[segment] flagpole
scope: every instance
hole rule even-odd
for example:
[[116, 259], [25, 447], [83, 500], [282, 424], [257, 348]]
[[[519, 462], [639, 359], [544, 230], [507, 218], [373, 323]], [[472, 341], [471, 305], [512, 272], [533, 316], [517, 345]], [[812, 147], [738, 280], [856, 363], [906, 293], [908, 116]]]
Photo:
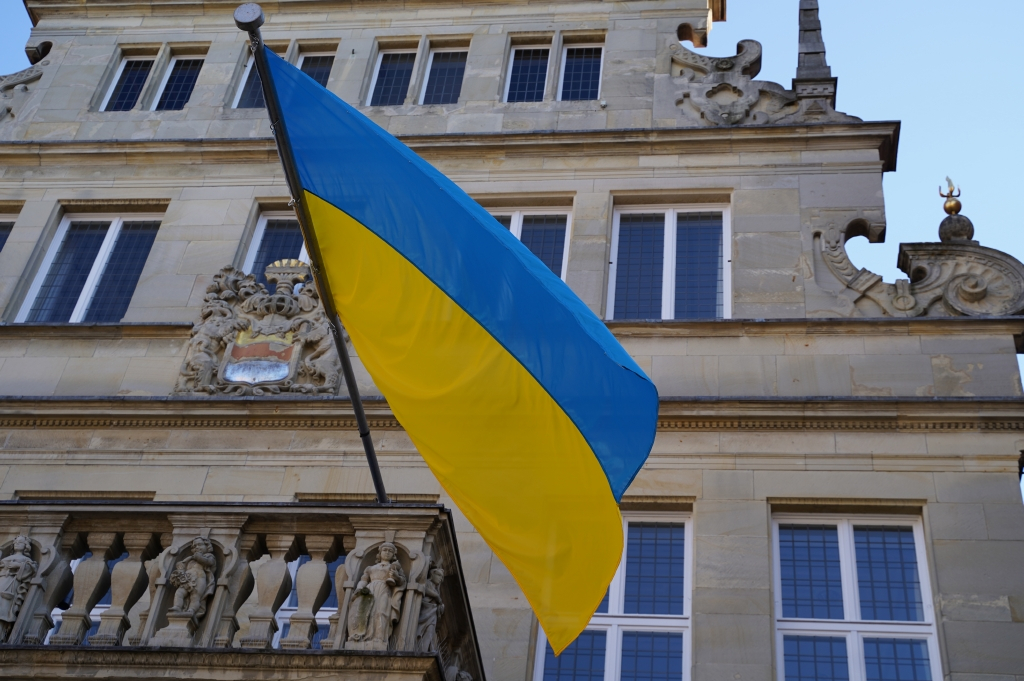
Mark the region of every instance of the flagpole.
[[305, 203], [293, 152], [286, 130], [260, 30], [265, 20], [262, 9], [257, 3], [245, 3], [236, 8], [233, 19], [239, 29], [248, 33], [255, 66], [260, 79], [271, 126], [285, 173], [289, 189], [309, 255], [311, 272], [327, 315], [341, 361], [343, 372], [375, 490], [377, 503], [384, 504], [390, 503], [385, 489], [346, 343], [342, 335], [342, 328], [326, 278], [321, 273], [322, 258]]

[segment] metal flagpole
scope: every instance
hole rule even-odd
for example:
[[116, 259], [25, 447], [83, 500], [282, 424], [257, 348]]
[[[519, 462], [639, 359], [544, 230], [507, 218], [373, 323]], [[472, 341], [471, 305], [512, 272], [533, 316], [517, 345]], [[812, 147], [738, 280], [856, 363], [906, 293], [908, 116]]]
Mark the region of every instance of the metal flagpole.
[[303, 196], [298, 172], [267, 59], [260, 29], [265, 20], [263, 10], [257, 3], [247, 3], [239, 6], [234, 13], [234, 21], [239, 29], [248, 33], [255, 64], [262, 86], [265, 101], [273, 132], [303, 236], [311, 262], [311, 273], [328, 317], [341, 360], [343, 372], [372, 478], [378, 503], [383, 504], [390, 503], [385, 490], [362, 402], [360, 397], [347, 347], [341, 332], [342, 328], [326, 278], [322, 276], [321, 266], [322, 258]]

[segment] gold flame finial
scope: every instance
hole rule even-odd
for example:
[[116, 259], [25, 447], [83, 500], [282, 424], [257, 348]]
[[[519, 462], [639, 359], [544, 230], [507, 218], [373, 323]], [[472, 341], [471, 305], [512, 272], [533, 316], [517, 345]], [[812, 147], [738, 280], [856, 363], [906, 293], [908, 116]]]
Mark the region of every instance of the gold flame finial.
[[962, 208], [962, 204], [958, 199], [961, 193], [959, 187], [955, 187], [954, 182], [947, 175], [946, 180], [948, 187], [948, 192], [943, 193], [941, 186], [939, 189], [940, 196], [946, 199], [943, 208], [948, 215], [957, 215]]

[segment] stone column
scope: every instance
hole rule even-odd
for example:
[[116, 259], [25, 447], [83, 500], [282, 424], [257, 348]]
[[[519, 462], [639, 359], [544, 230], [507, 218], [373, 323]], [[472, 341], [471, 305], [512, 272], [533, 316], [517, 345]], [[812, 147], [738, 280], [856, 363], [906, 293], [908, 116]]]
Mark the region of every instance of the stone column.
[[130, 625], [127, 614], [143, 594], [149, 581], [144, 565], [144, 561], [154, 544], [154, 535], [148, 531], [139, 533], [124, 533], [123, 544], [129, 556], [114, 566], [110, 576], [111, 588], [111, 605], [100, 617], [99, 631], [88, 639], [89, 646], [117, 646], [121, 644], [122, 638]]
[[334, 543], [334, 536], [317, 536], [307, 535], [305, 539], [306, 548], [311, 560], [300, 567], [296, 575], [297, 611], [291, 616], [288, 636], [280, 640], [280, 648], [285, 649], [306, 649], [311, 647], [312, 638], [318, 627], [315, 620], [315, 614], [330, 594], [330, 583], [327, 564], [323, 559]]
[[80, 645], [92, 624], [90, 613], [95, 605], [110, 587], [110, 574], [106, 561], [120, 554], [120, 543], [117, 533], [109, 532], [93, 532], [88, 534], [87, 543], [93, 552], [91, 556], [79, 564], [74, 574], [74, 601], [71, 606], [62, 616], [62, 624], [58, 633], [51, 637], [50, 644], [57, 646]]

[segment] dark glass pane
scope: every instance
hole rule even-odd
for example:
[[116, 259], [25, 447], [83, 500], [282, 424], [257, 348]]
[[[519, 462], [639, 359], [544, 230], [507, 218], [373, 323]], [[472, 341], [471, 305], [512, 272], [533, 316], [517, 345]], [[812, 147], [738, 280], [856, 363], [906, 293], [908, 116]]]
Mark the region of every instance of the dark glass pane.
[[328, 55], [321, 56], [307, 56], [303, 58], [301, 66], [301, 71], [310, 77], [322, 86], [326, 88], [335, 57]]
[[548, 62], [549, 49], [517, 49], [514, 53], [507, 98], [507, 102], [538, 102], [543, 100]]
[[371, 106], [403, 105], [409, 89], [415, 57], [415, 53], [383, 53], [381, 59], [370, 103]]
[[620, 216], [619, 236], [617, 258], [614, 315], [614, 319], [662, 319], [662, 294], [665, 218], [664, 213], [650, 214], [625, 214]]
[[867, 681], [931, 681], [932, 677], [927, 644], [925, 640], [895, 639], [875, 639], [865, 638], [864, 645], [866, 676]]
[[31, 308], [27, 322], [68, 322], [82, 292], [84, 286], [110, 225], [109, 221], [75, 221], [70, 224], [62, 242]]
[[13, 229], [14, 223], [12, 222], [0, 222], [0, 250], [2, 250], [6, 243]]
[[[323, 604], [322, 608], [338, 608], [338, 597], [335, 580], [336, 574], [339, 567], [344, 564], [345, 559], [345, 555], [341, 554], [334, 560], [328, 564], [328, 577], [330, 581], [331, 589], [330, 594]], [[326, 628], [320, 627], [324, 630], [320, 634], [326, 634]]]
[[675, 319], [703, 319], [722, 318], [723, 311], [722, 213], [685, 213], [677, 216], [675, 308]]
[[292, 579], [292, 584], [291, 591], [286, 602], [286, 606], [291, 607], [298, 607], [297, 594], [297, 579], [298, 571], [302, 566], [310, 561], [312, 559], [307, 553], [299, 556], [295, 574]]
[[597, 47], [567, 48], [564, 69], [561, 96], [561, 100], [594, 100], [598, 98], [601, 67], [602, 47]]
[[258, 282], [263, 283], [271, 292], [275, 288], [268, 283], [265, 277], [265, 270], [268, 265], [279, 260], [296, 258], [300, 255], [303, 244], [303, 240], [297, 219], [269, 219], [266, 224], [262, 239], [255, 258], [252, 271]]
[[808, 526], [790, 525], [780, 527], [779, 536], [783, 617], [830, 619], [844, 619], [843, 599], [837, 528], [833, 527], [812, 525]]
[[315, 631], [311, 640], [311, 648], [316, 649], [321, 649], [322, 647], [321, 642], [329, 632], [329, 625], [324, 623], [318, 622], [316, 631]]
[[626, 555], [625, 588], [623, 613], [630, 614], [682, 615], [684, 602], [684, 549], [685, 527], [681, 525], [662, 523], [630, 523], [628, 527]]
[[182, 110], [188, 101], [192, 93], [204, 62], [204, 59], [191, 59], [187, 60], [179, 59], [175, 63], [156, 108], [158, 110]]
[[546, 647], [543, 681], [602, 681], [604, 676], [606, 641], [606, 632], [585, 631], [556, 658], [549, 643]]
[[627, 632], [622, 635], [621, 672], [620, 681], [679, 681], [682, 677], [682, 656], [683, 634], [676, 633]]
[[867, 620], [924, 621], [923, 604], [919, 580], [913, 530], [909, 527], [891, 527], [870, 526], [854, 528], [861, 618]]
[[237, 108], [265, 108], [265, 101], [262, 86], [256, 67], [253, 63], [249, 69], [237, 106]]
[[147, 79], [153, 64], [153, 60], [127, 60], [104, 111], [124, 111], [131, 110], [136, 104]]
[[849, 681], [849, 669], [846, 642], [846, 638], [836, 637], [806, 636], [784, 636], [784, 657], [785, 681]]
[[548, 216], [534, 215], [528, 215], [523, 217], [521, 240], [531, 251], [547, 265], [556, 276], [561, 276], [564, 252], [567, 219], [566, 215], [552, 215]]
[[156, 220], [123, 224], [84, 318], [85, 322], [119, 322], [126, 312], [156, 236], [160, 223]]
[[511, 229], [512, 216], [508, 215], [495, 215], [494, 218], [506, 229]]
[[460, 97], [467, 56], [467, 52], [434, 52], [431, 62], [431, 67], [423, 100], [423, 104], [443, 104], [456, 103]]

